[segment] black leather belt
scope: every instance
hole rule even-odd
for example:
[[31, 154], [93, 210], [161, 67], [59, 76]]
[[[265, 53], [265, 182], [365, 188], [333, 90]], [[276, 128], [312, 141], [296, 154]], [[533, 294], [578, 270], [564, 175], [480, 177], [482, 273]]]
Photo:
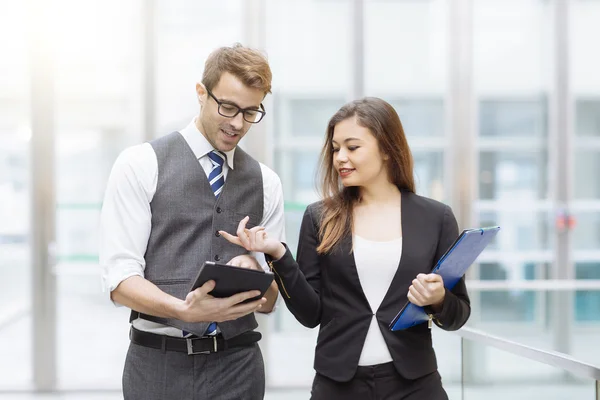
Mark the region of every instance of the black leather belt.
[[130, 334], [130, 338], [131, 342], [142, 346], [169, 351], [175, 351], [187, 353], [188, 355], [205, 354], [213, 353], [231, 348], [249, 346], [261, 339], [261, 333], [253, 331], [247, 332], [235, 337], [226, 340], [220, 335], [212, 337], [190, 338], [178, 338], [141, 331], [131, 327]]

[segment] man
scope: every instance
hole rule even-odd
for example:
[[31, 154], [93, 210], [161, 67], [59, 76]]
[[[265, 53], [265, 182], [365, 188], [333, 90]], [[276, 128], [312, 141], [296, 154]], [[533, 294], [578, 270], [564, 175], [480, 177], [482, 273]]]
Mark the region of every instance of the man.
[[253, 124], [261, 121], [265, 113], [262, 102], [271, 89], [271, 72], [267, 60], [258, 51], [238, 45], [216, 49], [207, 59], [201, 83], [195, 84], [200, 107], [199, 115], [183, 130], [125, 150], [116, 161], [109, 179], [101, 216], [101, 238], [100, 261], [104, 269], [103, 279], [114, 303], [131, 309], [131, 341], [123, 373], [124, 399], [263, 399], [265, 383], [263, 361], [257, 342], [260, 338], [253, 312], [272, 312], [278, 292], [274, 282], [263, 298], [249, 302], [243, 301], [258, 295], [255, 291], [239, 293], [228, 298], [216, 299], [209, 294], [216, 285], [211, 280], [192, 292], [188, 291], [200, 265], [207, 260], [229, 263], [249, 268], [262, 268], [251, 255], [245, 255], [241, 247], [230, 244], [219, 235], [218, 230], [235, 231], [240, 220], [248, 215], [250, 225], [262, 225], [284, 240], [283, 197], [280, 178], [270, 169], [254, 160], [236, 145]]

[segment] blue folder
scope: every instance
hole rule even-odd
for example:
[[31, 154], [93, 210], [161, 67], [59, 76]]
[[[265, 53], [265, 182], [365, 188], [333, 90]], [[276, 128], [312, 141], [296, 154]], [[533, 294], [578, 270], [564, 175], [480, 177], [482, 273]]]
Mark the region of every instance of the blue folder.
[[[483, 228], [464, 230], [437, 263], [431, 272], [442, 276], [445, 288], [452, 289], [474, 262], [480, 254], [496, 235], [501, 227], [488, 227]], [[430, 317], [423, 307], [415, 305], [408, 301], [389, 325], [390, 330], [395, 331], [409, 328], [428, 321]]]

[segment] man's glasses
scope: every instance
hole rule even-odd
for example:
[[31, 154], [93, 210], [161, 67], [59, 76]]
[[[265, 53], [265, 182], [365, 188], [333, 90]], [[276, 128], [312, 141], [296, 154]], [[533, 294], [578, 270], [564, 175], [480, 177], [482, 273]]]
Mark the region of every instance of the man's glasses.
[[260, 110], [255, 108], [247, 108], [243, 109], [233, 104], [219, 100], [213, 95], [211, 91], [207, 88], [208, 93], [215, 101], [218, 105], [218, 113], [222, 116], [232, 118], [236, 116], [241, 112], [245, 121], [251, 123], [256, 123], [260, 122], [266, 113], [262, 104], [260, 104]]

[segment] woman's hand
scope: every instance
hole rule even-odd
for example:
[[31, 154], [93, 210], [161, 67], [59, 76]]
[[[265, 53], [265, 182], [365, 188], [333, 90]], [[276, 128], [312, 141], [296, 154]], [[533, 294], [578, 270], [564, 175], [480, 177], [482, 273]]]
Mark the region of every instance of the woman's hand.
[[264, 271], [256, 259], [250, 255], [245, 254], [234, 257], [226, 265], [230, 265], [248, 269], [251, 269], [260, 271]]
[[410, 302], [418, 306], [424, 307], [425, 306], [432, 306], [434, 310], [441, 309], [441, 307], [445, 297], [445, 290], [442, 277], [437, 274], [418, 274], [416, 278], [412, 281], [412, 285], [409, 287], [408, 298]]
[[285, 248], [281, 242], [277, 240], [268, 237], [268, 235], [264, 227], [258, 226], [246, 230], [246, 225], [249, 219], [248, 216], [240, 221], [236, 234], [238, 236], [234, 236], [224, 231], [218, 231], [222, 236], [231, 243], [244, 247], [247, 251], [261, 252], [270, 255], [272, 258], [277, 259], [281, 258], [286, 252]]

